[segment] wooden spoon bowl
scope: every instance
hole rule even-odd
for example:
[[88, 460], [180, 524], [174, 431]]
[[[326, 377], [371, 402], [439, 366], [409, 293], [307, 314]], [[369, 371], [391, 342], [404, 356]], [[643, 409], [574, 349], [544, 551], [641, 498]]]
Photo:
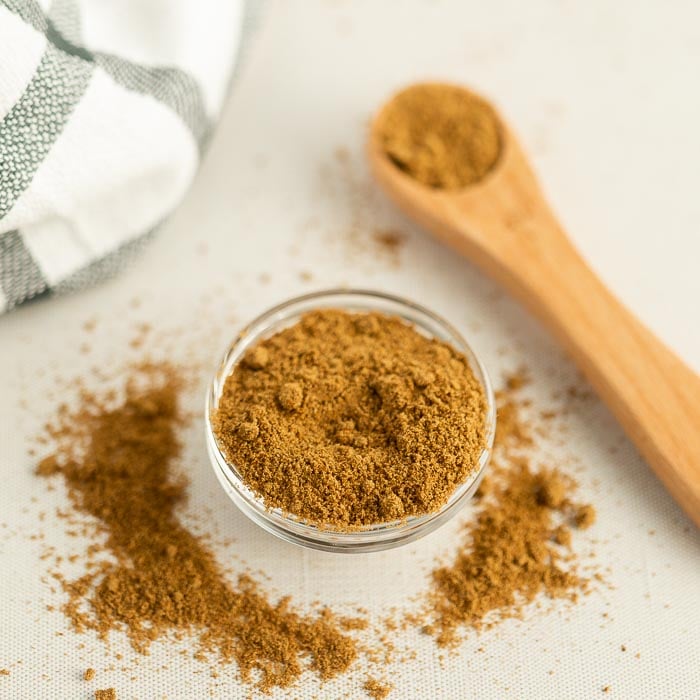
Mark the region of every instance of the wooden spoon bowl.
[[509, 127], [501, 120], [502, 149], [497, 163], [483, 180], [462, 190], [433, 189], [418, 182], [398, 168], [385, 154], [379, 130], [382, 116], [381, 110], [372, 123], [368, 144], [368, 157], [376, 179], [398, 206], [422, 226], [491, 275], [534, 313], [563, 345], [674, 498], [696, 524], [700, 526], [700, 378], [642, 324], [610, 292], [579, 255], [549, 207], [524, 152]]

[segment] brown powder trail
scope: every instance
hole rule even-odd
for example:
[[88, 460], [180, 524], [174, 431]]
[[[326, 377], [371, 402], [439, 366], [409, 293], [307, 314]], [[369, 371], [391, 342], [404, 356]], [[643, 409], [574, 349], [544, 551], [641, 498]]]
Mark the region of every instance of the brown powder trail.
[[95, 629], [104, 639], [113, 630], [124, 630], [136, 650], [146, 653], [151, 642], [162, 637], [175, 638], [190, 634], [196, 641], [196, 657], [212, 656], [222, 662], [236, 662], [243, 682], [256, 682], [262, 690], [290, 685], [308, 668], [325, 680], [350, 668], [357, 656], [357, 647], [329, 611], [316, 615], [304, 615], [296, 611], [287, 597], [273, 604], [250, 576], [241, 575], [235, 585], [229, 583], [209, 547], [179, 523], [175, 510], [186, 500], [186, 481], [174, 473], [181, 450], [179, 435], [184, 422], [178, 399], [184, 383], [178, 371], [167, 365], [144, 366], [127, 378], [124, 401], [84, 394], [81, 406], [74, 413], [63, 409], [51, 432], [58, 443], [56, 454], [42, 461], [37, 470], [42, 475], [61, 472], [76, 510], [96, 517], [107, 537], [105, 547], [113, 561], [99, 563], [78, 580], [63, 582], [70, 599], [63, 608], [76, 630]]
[[516, 397], [524, 382], [512, 378], [498, 395], [499, 419], [491, 474], [480, 491], [476, 517], [465, 526], [463, 541], [450, 563], [436, 568], [432, 573], [429, 593], [426, 631], [433, 633], [440, 646], [456, 646], [465, 630], [488, 627], [507, 618], [522, 616], [525, 606], [542, 597], [574, 600], [589, 589], [589, 581], [578, 573], [576, 558], [571, 549], [571, 527], [583, 529], [593, 523], [594, 507], [572, 503], [570, 495], [576, 484], [557, 469], [534, 470], [528, 450], [533, 445], [532, 430], [521, 414], [522, 402]]

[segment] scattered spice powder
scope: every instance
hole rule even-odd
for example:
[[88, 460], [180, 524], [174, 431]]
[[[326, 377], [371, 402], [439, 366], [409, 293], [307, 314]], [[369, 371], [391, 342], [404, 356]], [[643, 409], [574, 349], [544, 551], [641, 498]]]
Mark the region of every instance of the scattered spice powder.
[[363, 685], [363, 688], [369, 696], [375, 700], [384, 700], [390, 693], [393, 688], [392, 685], [371, 677], [366, 679]]
[[595, 508], [589, 504], [584, 504], [577, 508], [574, 518], [576, 527], [580, 529], [587, 529], [595, 523], [596, 515]]
[[228, 376], [212, 423], [225, 457], [236, 464], [247, 484], [264, 499], [265, 503], [315, 523], [346, 529], [438, 510], [476, 467], [485, 444], [485, 398], [483, 388], [472, 372], [467, 359], [453, 347], [437, 339], [427, 337], [397, 317], [374, 313], [351, 313], [332, 309], [308, 312], [297, 323], [254, 346]]
[[456, 646], [459, 642], [461, 629], [488, 627], [504, 619], [521, 616], [526, 605], [541, 596], [575, 601], [580, 594], [588, 591], [589, 581], [578, 573], [574, 557], [569, 549], [571, 542], [570, 526], [581, 529], [593, 520], [595, 511], [591, 505], [581, 506], [572, 503], [570, 495], [576, 484], [557, 469], [534, 470], [527, 451], [532, 445], [532, 431], [522, 417], [516, 394], [524, 383], [519, 381], [506, 384], [506, 389], [498, 394], [500, 416], [502, 411], [509, 419], [498, 423], [491, 474], [484, 488], [480, 489], [476, 517], [466, 524], [463, 542], [451, 563], [436, 568], [432, 573], [432, 585], [428, 595], [428, 622], [424, 630], [434, 635], [440, 646]]
[[[36, 472], [44, 477], [62, 474], [76, 510], [94, 516], [108, 539], [89, 545], [86, 574], [76, 580], [61, 579], [69, 598], [63, 609], [77, 631], [92, 629], [105, 639], [112, 630], [125, 630], [136, 650], [146, 653], [152, 640], [189, 634], [198, 641], [194, 658], [237, 662], [241, 679], [264, 690], [292, 685], [307, 668], [325, 680], [350, 669], [362, 648], [347, 632], [369, 628], [365, 617], [339, 617], [327, 608], [312, 616], [295, 611], [288, 596], [273, 604], [250, 576], [243, 574], [231, 585], [206, 544], [178, 523], [175, 510], [186, 498], [186, 481], [175, 473], [181, 448], [178, 436], [185, 422], [178, 400], [185, 384], [181, 371], [167, 364], [141, 364], [128, 374], [123, 396], [109, 390], [102, 396], [82, 390], [80, 404], [74, 412], [61, 405], [56, 421], [46, 427], [56, 444], [55, 452], [39, 461]], [[589, 589], [571, 549], [572, 529], [588, 528], [596, 519], [593, 507], [572, 502], [574, 481], [556, 469], [533, 469], [531, 453], [538, 430], [522, 418], [524, 375], [516, 375], [497, 396], [499, 420], [491, 472], [477, 493], [476, 517], [466, 525], [464, 539], [451, 563], [433, 570], [426, 615], [406, 615], [405, 623], [418, 624], [441, 645], [456, 646], [464, 629], [488, 627], [503, 619], [520, 616], [526, 605], [541, 596], [574, 600]], [[318, 379], [331, 397], [333, 389], [355, 401], [372, 387], [370, 410], [376, 413], [415, 406], [424, 422], [441, 421], [419, 402], [422, 395], [445, 402], [442, 382], [456, 373], [462, 380], [450, 382], [451, 397], [464, 391], [474, 410], [483, 410], [481, 387], [463, 379], [465, 366], [452, 348], [421, 337], [398, 320], [380, 316], [326, 312], [286, 331], [288, 338], [273, 337], [249, 351], [242, 366], [255, 383], [267, 376], [256, 407], [239, 425], [238, 435], [244, 442], [257, 440], [269, 427], [259, 415], [301, 417], [316, 401], [309, 389], [309, 376]], [[317, 416], [334, 446], [342, 433], [341, 446], [362, 450], [378, 440], [386, 424], [369, 422], [353, 403], [337, 406], [337, 416], [317, 404], [307, 417]], [[324, 338], [341, 351], [342, 361], [352, 361], [351, 347], [357, 348], [357, 365], [348, 365], [361, 373], [362, 360], [372, 359], [364, 388], [353, 383], [351, 376], [318, 361], [330, 357]], [[368, 676], [362, 687], [371, 698], [385, 698], [392, 685]], [[385, 334], [411, 358], [390, 354], [381, 340]], [[398, 626], [390, 620], [381, 643], [391, 649]], [[95, 690], [95, 700], [116, 700], [115, 689]], [[306, 343], [309, 366], [295, 349]], [[371, 663], [389, 664], [391, 656], [370, 658]], [[96, 562], [93, 555], [103, 550], [111, 560]], [[85, 670], [84, 680], [94, 680], [94, 669]]]
[[400, 261], [400, 252], [406, 242], [406, 235], [397, 230], [384, 228], [375, 229], [372, 235], [373, 240], [379, 250], [385, 253], [392, 264], [397, 267]]
[[94, 668], [89, 668], [84, 671], [83, 679], [86, 681], [92, 681], [95, 677], [96, 673]]
[[458, 189], [472, 185], [483, 179], [495, 165], [500, 155], [502, 140], [499, 119], [491, 106], [482, 98], [459, 86], [437, 83], [426, 83], [411, 86], [398, 93], [381, 111], [377, 128], [380, 142], [386, 153], [396, 166], [421, 183], [435, 188]]
[[[184, 382], [180, 372], [171, 366], [143, 364], [127, 378], [124, 399], [84, 394], [76, 411], [60, 410], [57, 422], [49, 430], [58, 444], [54, 456], [40, 461], [39, 474], [62, 473], [74, 508], [97, 518], [107, 537], [105, 549], [113, 558], [98, 565], [76, 580], [62, 582], [69, 598], [63, 609], [77, 631], [92, 629], [105, 639], [111, 630], [125, 630], [136, 650], [146, 653], [154, 639], [190, 634], [198, 640], [197, 658], [204, 659], [209, 654], [223, 662], [236, 661], [243, 682], [256, 682], [263, 691], [293, 683], [307, 667], [326, 680], [348, 669], [359, 655], [355, 643], [328, 609], [317, 615], [303, 615], [295, 611], [288, 596], [273, 604], [250, 576], [242, 574], [235, 585], [229, 583], [208, 546], [180, 524], [174, 511], [186, 498], [186, 481], [174, 473], [181, 448], [179, 438], [184, 420], [178, 401]], [[114, 691], [97, 691], [96, 697], [111, 698]]]
[[[316, 241], [346, 260], [365, 267], [369, 264], [372, 268], [384, 270], [401, 267], [403, 250], [409, 242], [409, 237], [396, 228], [396, 216], [383, 195], [368, 176], [365, 159], [359, 153], [351, 154], [345, 149], [337, 149], [333, 157], [323, 160], [319, 167], [317, 196], [331, 206], [334, 215], [331, 220], [315, 216], [305, 219], [297, 229], [298, 241], [301, 245], [312, 235]], [[299, 252], [296, 244], [291, 251]]]
[[95, 700], [118, 700], [117, 697], [116, 691], [113, 687], [108, 689], [96, 690], [95, 693]]
[[401, 247], [405, 239], [405, 235], [393, 229], [378, 229], [373, 232], [374, 240], [389, 251], [394, 251]]

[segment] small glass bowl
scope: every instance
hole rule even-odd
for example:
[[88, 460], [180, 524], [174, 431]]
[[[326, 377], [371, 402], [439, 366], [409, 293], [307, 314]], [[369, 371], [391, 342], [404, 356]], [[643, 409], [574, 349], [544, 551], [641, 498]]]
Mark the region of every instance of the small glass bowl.
[[[286, 541], [318, 550], [347, 553], [377, 551], [392, 548], [415, 540], [434, 530], [456, 514], [477, 490], [490, 457], [495, 433], [496, 415], [493, 391], [486, 370], [464, 339], [448, 322], [425, 308], [401, 298], [373, 291], [338, 289], [313, 293], [294, 298], [270, 309], [258, 317], [242, 330], [226, 352], [210, 384], [206, 399], [206, 438], [208, 453], [217, 477], [226, 492], [243, 513], [264, 529]], [[333, 308], [353, 312], [375, 311], [399, 317], [411, 324], [420, 332], [447, 342], [466, 356], [475, 375], [483, 387], [486, 400], [486, 441], [476, 469], [454, 492], [447, 502], [437, 511], [390, 522], [381, 522], [359, 530], [345, 531], [315, 525], [279, 509], [268, 508], [260, 497], [245, 484], [237, 467], [226, 460], [218, 444], [212, 426], [211, 417], [219, 402], [225, 381], [249, 347], [295, 323], [307, 312], [323, 308]]]

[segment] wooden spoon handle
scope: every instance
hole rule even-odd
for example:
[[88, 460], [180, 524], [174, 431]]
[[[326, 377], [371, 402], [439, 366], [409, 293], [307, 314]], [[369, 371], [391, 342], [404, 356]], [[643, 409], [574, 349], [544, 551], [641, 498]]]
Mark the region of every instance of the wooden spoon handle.
[[538, 234], [523, 242], [526, 233], [511, 222], [500, 220], [502, 239], [520, 237], [517, 257], [505, 266], [482, 258], [481, 262], [548, 326], [570, 354], [666, 487], [694, 522], [700, 526], [700, 378], [642, 324], [617, 300], [581, 258], [545, 204], [530, 225], [537, 227]]

